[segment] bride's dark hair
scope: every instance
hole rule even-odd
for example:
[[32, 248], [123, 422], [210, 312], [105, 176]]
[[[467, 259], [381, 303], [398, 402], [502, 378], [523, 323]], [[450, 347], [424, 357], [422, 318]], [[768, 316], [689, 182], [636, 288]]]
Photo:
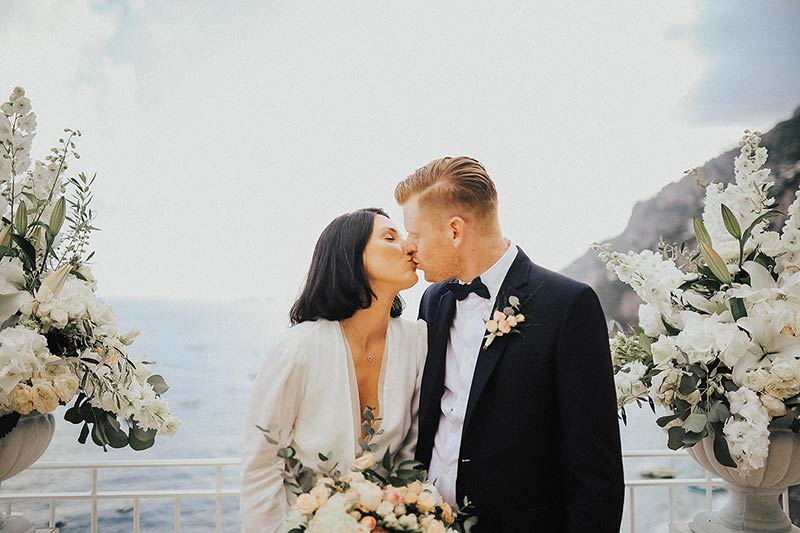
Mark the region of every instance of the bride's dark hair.
[[[322, 232], [316, 244], [308, 274], [302, 292], [291, 308], [290, 315], [291, 324], [295, 325], [307, 321], [322, 319], [335, 321], [349, 318], [359, 309], [368, 308], [376, 296], [369, 283], [363, 259], [363, 253], [372, 234], [376, 215], [388, 216], [381, 208], [364, 208], [342, 215], [334, 219]], [[391, 318], [399, 317], [403, 310], [403, 300], [396, 295], [391, 308]]]

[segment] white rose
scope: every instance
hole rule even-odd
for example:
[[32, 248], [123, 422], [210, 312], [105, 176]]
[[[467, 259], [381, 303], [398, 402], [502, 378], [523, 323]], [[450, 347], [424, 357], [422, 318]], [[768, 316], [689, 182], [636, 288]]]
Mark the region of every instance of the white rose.
[[67, 324], [69, 318], [67, 312], [63, 309], [59, 308], [55, 308], [50, 311], [49, 317], [51, 322], [53, 326], [59, 329], [63, 329]]
[[66, 403], [73, 398], [78, 391], [80, 382], [77, 376], [71, 371], [70, 371], [57, 374], [53, 379], [53, 386], [57, 394], [60, 401]]
[[684, 321], [684, 329], [679, 333], [675, 339], [676, 344], [687, 356], [690, 363], [706, 363], [712, 360], [716, 356], [715, 349], [716, 345], [711, 320], [704, 318], [700, 315], [690, 312], [682, 312], [681, 315]]
[[781, 400], [770, 395], [762, 395], [760, 398], [761, 402], [766, 409], [770, 417], [777, 417], [785, 415], [787, 411], [785, 404]]
[[654, 306], [647, 304], [641, 304], [639, 308], [639, 324], [646, 336], [655, 338], [668, 333], [663, 322], [661, 313]]
[[357, 469], [364, 470], [369, 468], [376, 464], [377, 461], [373, 453], [366, 453], [355, 459], [353, 466]]
[[418, 521], [416, 516], [412, 514], [408, 514], [399, 518], [398, 522], [402, 526], [408, 529], [413, 529], [419, 526]]
[[[388, 501], [383, 501], [376, 509], [377, 514], [382, 515], [380, 516], [385, 516], [394, 512], [395, 506]], [[401, 512], [397, 514], [402, 514]]]
[[362, 510], [367, 511], [375, 511], [382, 501], [383, 493], [381, 489], [375, 485], [368, 483], [360, 483], [355, 487], [359, 497], [359, 503]]
[[746, 373], [742, 381], [742, 385], [755, 392], [761, 392], [766, 386], [768, 381], [766, 371], [758, 369]]
[[658, 366], [662, 366], [671, 361], [676, 360], [683, 359], [681, 354], [674, 342], [671, 338], [661, 334], [656, 342], [652, 343], [651, 348], [654, 363]]

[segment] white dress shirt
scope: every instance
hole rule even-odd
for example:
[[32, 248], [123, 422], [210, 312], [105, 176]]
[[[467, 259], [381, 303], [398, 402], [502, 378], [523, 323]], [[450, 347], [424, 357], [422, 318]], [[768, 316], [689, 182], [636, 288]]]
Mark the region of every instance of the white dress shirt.
[[[445, 501], [456, 506], [456, 484], [459, 454], [463, 427], [473, 376], [485, 336], [485, 321], [490, 318], [501, 286], [519, 250], [512, 243], [498, 261], [479, 277], [491, 294], [488, 300], [471, 292], [463, 301], [457, 301], [454, 319], [451, 326], [446, 354], [445, 388], [441, 400], [441, 411], [438, 429], [435, 435], [429, 474]], [[467, 284], [473, 280], [458, 280]]]
[[[284, 487], [281, 475], [285, 463], [276, 456], [277, 449], [291, 444], [303, 464], [313, 468], [319, 464], [318, 453], [328, 454], [342, 472], [351, 465], [360, 449], [357, 440], [361, 433], [361, 417], [355, 369], [340, 322], [319, 320], [302, 323], [289, 329], [271, 348], [260, 372], [253, 383], [244, 440], [240, 505], [242, 531], [246, 533], [276, 533], [286, 531], [283, 524], [294, 498]], [[419, 386], [427, 350], [427, 328], [423, 321], [413, 322], [397, 318], [390, 320], [381, 372], [381, 386], [379, 390], [379, 434], [372, 440], [377, 447], [375, 454], [380, 459], [389, 448], [395, 462], [412, 458], [416, 446]], [[270, 444], [255, 425], [266, 428], [273, 424], [281, 430], [278, 445]]]

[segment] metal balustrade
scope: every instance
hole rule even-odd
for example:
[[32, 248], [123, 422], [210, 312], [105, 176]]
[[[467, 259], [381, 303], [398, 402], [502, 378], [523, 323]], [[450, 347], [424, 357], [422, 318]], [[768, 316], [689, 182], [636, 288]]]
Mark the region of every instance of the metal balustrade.
[[[57, 521], [57, 505], [59, 501], [91, 501], [91, 533], [98, 533], [98, 502], [106, 500], [133, 501], [133, 533], [140, 533], [141, 501], [149, 499], [172, 500], [174, 507], [174, 529], [175, 533], [181, 532], [181, 503], [185, 498], [212, 497], [216, 499], [214, 528], [217, 533], [222, 532], [222, 498], [238, 496], [239, 488], [223, 488], [223, 468], [239, 467], [240, 458], [224, 459], [202, 459], [86, 462], [54, 462], [34, 464], [29, 471], [89, 471], [91, 475], [91, 486], [88, 492], [75, 491], [57, 492], [6, 493], [0, 490], [0, 505], [4, 506], [6, 514], [12, 512], [14, 503], [31, 502], [49, 502], [49, 526], [55, 529]], [[98, 480], [98, 471], [108, 469], [210, 468], [215, 468], [215, 487], [186, 490], [136, 490], [114, 491], [101, 490]], [[715, 478], [706, 473], [705, 477], [665, 479], [626, 479], [627, 520], [630, 533], [636, 533], [636, 490], [646, 487], [660, 487], [665, 489], [668, 504], [669, 524], [675, 523], [675, 506], [674, 502], [675, 488], [693, 486], [705, 488], [705, 505], [708, 510], [712, 510], [712, 489], [725, 483], [719, 478]], [[622, 454], [626, 458], [666, 458], [688, 456], [685, 451], [654, 450], [650, 451], [629, 451]], [[788, 514], [788, 490], [782, 497], [784, 511]]]

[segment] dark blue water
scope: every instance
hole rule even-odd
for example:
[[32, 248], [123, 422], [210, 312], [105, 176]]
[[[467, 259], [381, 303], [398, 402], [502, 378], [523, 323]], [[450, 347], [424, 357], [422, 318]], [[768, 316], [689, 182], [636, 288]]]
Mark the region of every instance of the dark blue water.
[[[272, 339], [286, 327], [285, 310], [267, 302], [183, 303], [126, 300], [112, 301], [121, 329], [136, 327], [143, 332], [134, 344], [132, 353], [146, 355], [157, 362], [156, 371], [164, 376], [171, 387], [165, 396], [184, 423], [175, 438], [159, 438], [154, 447], [143, 452], [135, 452], [130, 449], [103, 451], [95, 446], [77, 444], [79, 428], [63, 420], [63, 408], [56, 412], [57, 430], [52, 443], [41, 461], [86, 461], [217, 458], [236, 458], [240, 456], [243, 428], [250, 384]], [[190, 468], [100, 470], [99, 489], [103, 491], [209, 489], [215, 488], [215, 468]], [[89, 473], [67, 474], [63, 471], [27, 472], [3, 483], [0, 492], [90, 491], [91, 481]], [[666, 440], [649, 411], [629, 410], [629, 426], [622, 429], [625, 449], [664, 449]], [[637, 531], [667, 533], [667, 502], [665, 489], [644, 489], [636, 495]], [[181, 501], [181, 529], [185, 532], [214, 532], [215, 498], [188, 498]], [[99, 501], [99, 532], [104, 533], [131, 532], [133, 524], [133, 500]], [[173, 499], [141, 501], [141, 530], [145, 532], [168, 532], [173, 530]], [[62, 533], [84, 533], [90, 531], [91, 504], [62, 501], [57, 505], [57, 517]], [[673, 465], [681, 476], [700, 476], [702, 471], [687, 459], [636, 459], [626, 461], [626, 478], [637, 479], [641, 470], [653, 466]], [[676, 488], [676, 515], [685, 522], [702, 507], [705, 498], [684, 488]], [[223, 497], [223, 532], [239, 532], [238, 497]], [[49, 516], [48, 503], [13, 506], [40, 527], [47, 527]], [[238, 467], [224, 467], [223, 488], [238, 488], [240, 471]]]

